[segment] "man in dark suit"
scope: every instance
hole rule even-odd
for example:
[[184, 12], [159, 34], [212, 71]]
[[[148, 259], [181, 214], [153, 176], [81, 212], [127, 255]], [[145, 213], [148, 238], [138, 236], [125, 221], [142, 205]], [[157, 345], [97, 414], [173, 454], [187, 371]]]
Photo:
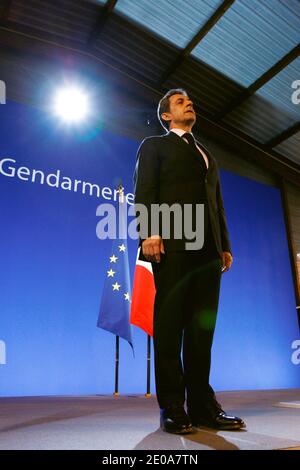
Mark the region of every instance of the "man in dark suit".
[[[147, 236], [140, 234], [142, 257], [152, 262], [156, 291], [154, 311], [154, 346], [157, 399], [161, 410], [161, 428], [168, 432], [183, 434], [191, 432], [193, 426], [205, 425], [219, 429], [239, 429], [245, 426], [240, 418], [227, 415], [221, 408], [209, 383], [211, 349], [217, 313], [221, 273], [230, 269], [232, 262], [231, 250], [216, 161], [205, 147], [194, 139], [192, 132], [196, 117], [192, 102], [184, 90], [175, 89], [169, 91], [160, 101], [158, 107], [158, 117], [163, 127], [168, 131], [165, 135], [146, 138], [139, 147], [134, 177], [135, 187], [135, 205], [139, 213], [138, 205], [143, 203], [149, 215]], [[154, 216], [150, 209], [162, 204], [179, 208], [184, 216], [179, 223], [175, 216], [170, 218], [169, 234], [165, 234], [163, 227], [165, 214], [161, 215], [159, 225], [151, 226]], [[199, 224], [204, 234], [204, 244], [191, 244], [190, 236], [186, 236], [186, 223], [190, 224], [188, 233], [199, 233]], [[203, 213], [197, 211], [199, 207], [204, 208], [204, 217], [196, 218]], [[186, 213], [187, 204], [191, 210]], [[183, 354], [183, 365], [181, 359], [181, 350]], [[187, 413], [184, 407], [186, 399]]]

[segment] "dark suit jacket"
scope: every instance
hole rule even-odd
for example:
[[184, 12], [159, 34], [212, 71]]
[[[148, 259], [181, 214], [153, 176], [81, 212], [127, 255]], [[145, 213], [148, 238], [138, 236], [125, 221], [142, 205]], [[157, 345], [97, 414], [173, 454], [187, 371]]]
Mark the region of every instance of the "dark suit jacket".
[[[221, 257], [223, 251], [231, 251], [230, 243], [220, 185], [217, 163], [208, 150], [197, 141], [198, 145], [205, 151], [209, 161], [208, 171], [203, 158], [197, 149], [187, 143], [174, 132], [170, 132], [165, 135], [146, 138], [141, 144], [138, 150], [136, 166], [134, 175], [135, 195], [135, 203], [144, 204], [150, 212], [151, 204], [173, 203], [186, 204], [204, 204], [208, 209], [213, 237], [218, 251]], [[164, 239], [165, 251], [176, 251], [185, 249], [186, 239], [175, 239], [171, 237], [168, 241]]]

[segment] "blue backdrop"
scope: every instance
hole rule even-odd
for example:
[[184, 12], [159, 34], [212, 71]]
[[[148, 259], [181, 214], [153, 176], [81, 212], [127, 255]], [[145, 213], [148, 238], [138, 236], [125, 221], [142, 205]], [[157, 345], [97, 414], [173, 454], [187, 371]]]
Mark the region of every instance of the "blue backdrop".
[[[7, 396], [53, 394], [105, 394], [113, 392], [115, 340], [113, 335], [96, 327], [102, 290], [112, 243], [108, 240], [102, 241], [96, 237], [96, 207], [103, 202], [109, 202], [109, 189], [102, 191], [103, 187], [114, 189], [121, 179], [127, 193], [132, 191], [132, 176], [138, 142], [97, 129], [72, 130], [59, 125], [52, 117], [35, 109], [10, 102], [0, 107], [0, 241], [0, 395]], [[279, 190], [227, 172], [222, 172], [222, 185], [234, 255], [234, 266], [223, 277], [219, 313], [213, 351], [212, 384], [218, 390], [300, 387], [299, 368], [291, 362], [292, 342], [299, 337], [288, 250]], [[146, 334], [133, 327], [135, 357], [126, 341], [120, 341], [120, 393], [144, 393], [146, 386]], [[130, 267], [132, 277], [136, 256], [136, 242], [128, 240]], [[82, 183], [74, 190], [75, 179], [98, 185], [100, 194], [95, 186], [90, 196], [88, 185], [82, 193]], [[35, 174], [36, 182], [31, 182], [33, 170], [41, 170], [45, 175], [57, 174], [41, 184], [41, 174]], [[58, 185], [65, 181], [65, 190]]]

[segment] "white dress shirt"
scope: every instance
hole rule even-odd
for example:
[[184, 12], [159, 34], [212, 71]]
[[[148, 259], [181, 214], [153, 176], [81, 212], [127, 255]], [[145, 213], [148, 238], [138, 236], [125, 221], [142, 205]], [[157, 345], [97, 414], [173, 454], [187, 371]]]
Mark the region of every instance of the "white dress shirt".
[[[207, 168], [208, 170], [209, 164], [208, 158], [207, 156], [204, 152], [197, 144], [196, 139], [195, 142], [196, 146], [203, 158], [205, 162]], [[173, 128], [169, 131], [171, 131], [177, 134], [180, 138], [187, 132], [182, 129], [178, 128]], [[183, 138], [187, 144], [188, 144], [187, 140]], [[191, 135], [193, 135], [192, 132]]]

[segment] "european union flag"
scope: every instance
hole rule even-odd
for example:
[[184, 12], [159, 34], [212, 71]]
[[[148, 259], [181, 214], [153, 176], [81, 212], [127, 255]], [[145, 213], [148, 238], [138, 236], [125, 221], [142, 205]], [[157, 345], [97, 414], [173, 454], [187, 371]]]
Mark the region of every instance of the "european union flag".
[[[102, 297], [97, 326], [106, 330], [128, 341], [133, 348], [131, 326], [129, 322], [131, 297], [130, 278], [127, 245], [127, 238], [118, 238], [113, 241], [111, 255], [109, 258], [106, 273], [106, 277], [103, 290]], [[121, 211], [119, 205], [119, 212], [124, 213], [124, 207]]]

